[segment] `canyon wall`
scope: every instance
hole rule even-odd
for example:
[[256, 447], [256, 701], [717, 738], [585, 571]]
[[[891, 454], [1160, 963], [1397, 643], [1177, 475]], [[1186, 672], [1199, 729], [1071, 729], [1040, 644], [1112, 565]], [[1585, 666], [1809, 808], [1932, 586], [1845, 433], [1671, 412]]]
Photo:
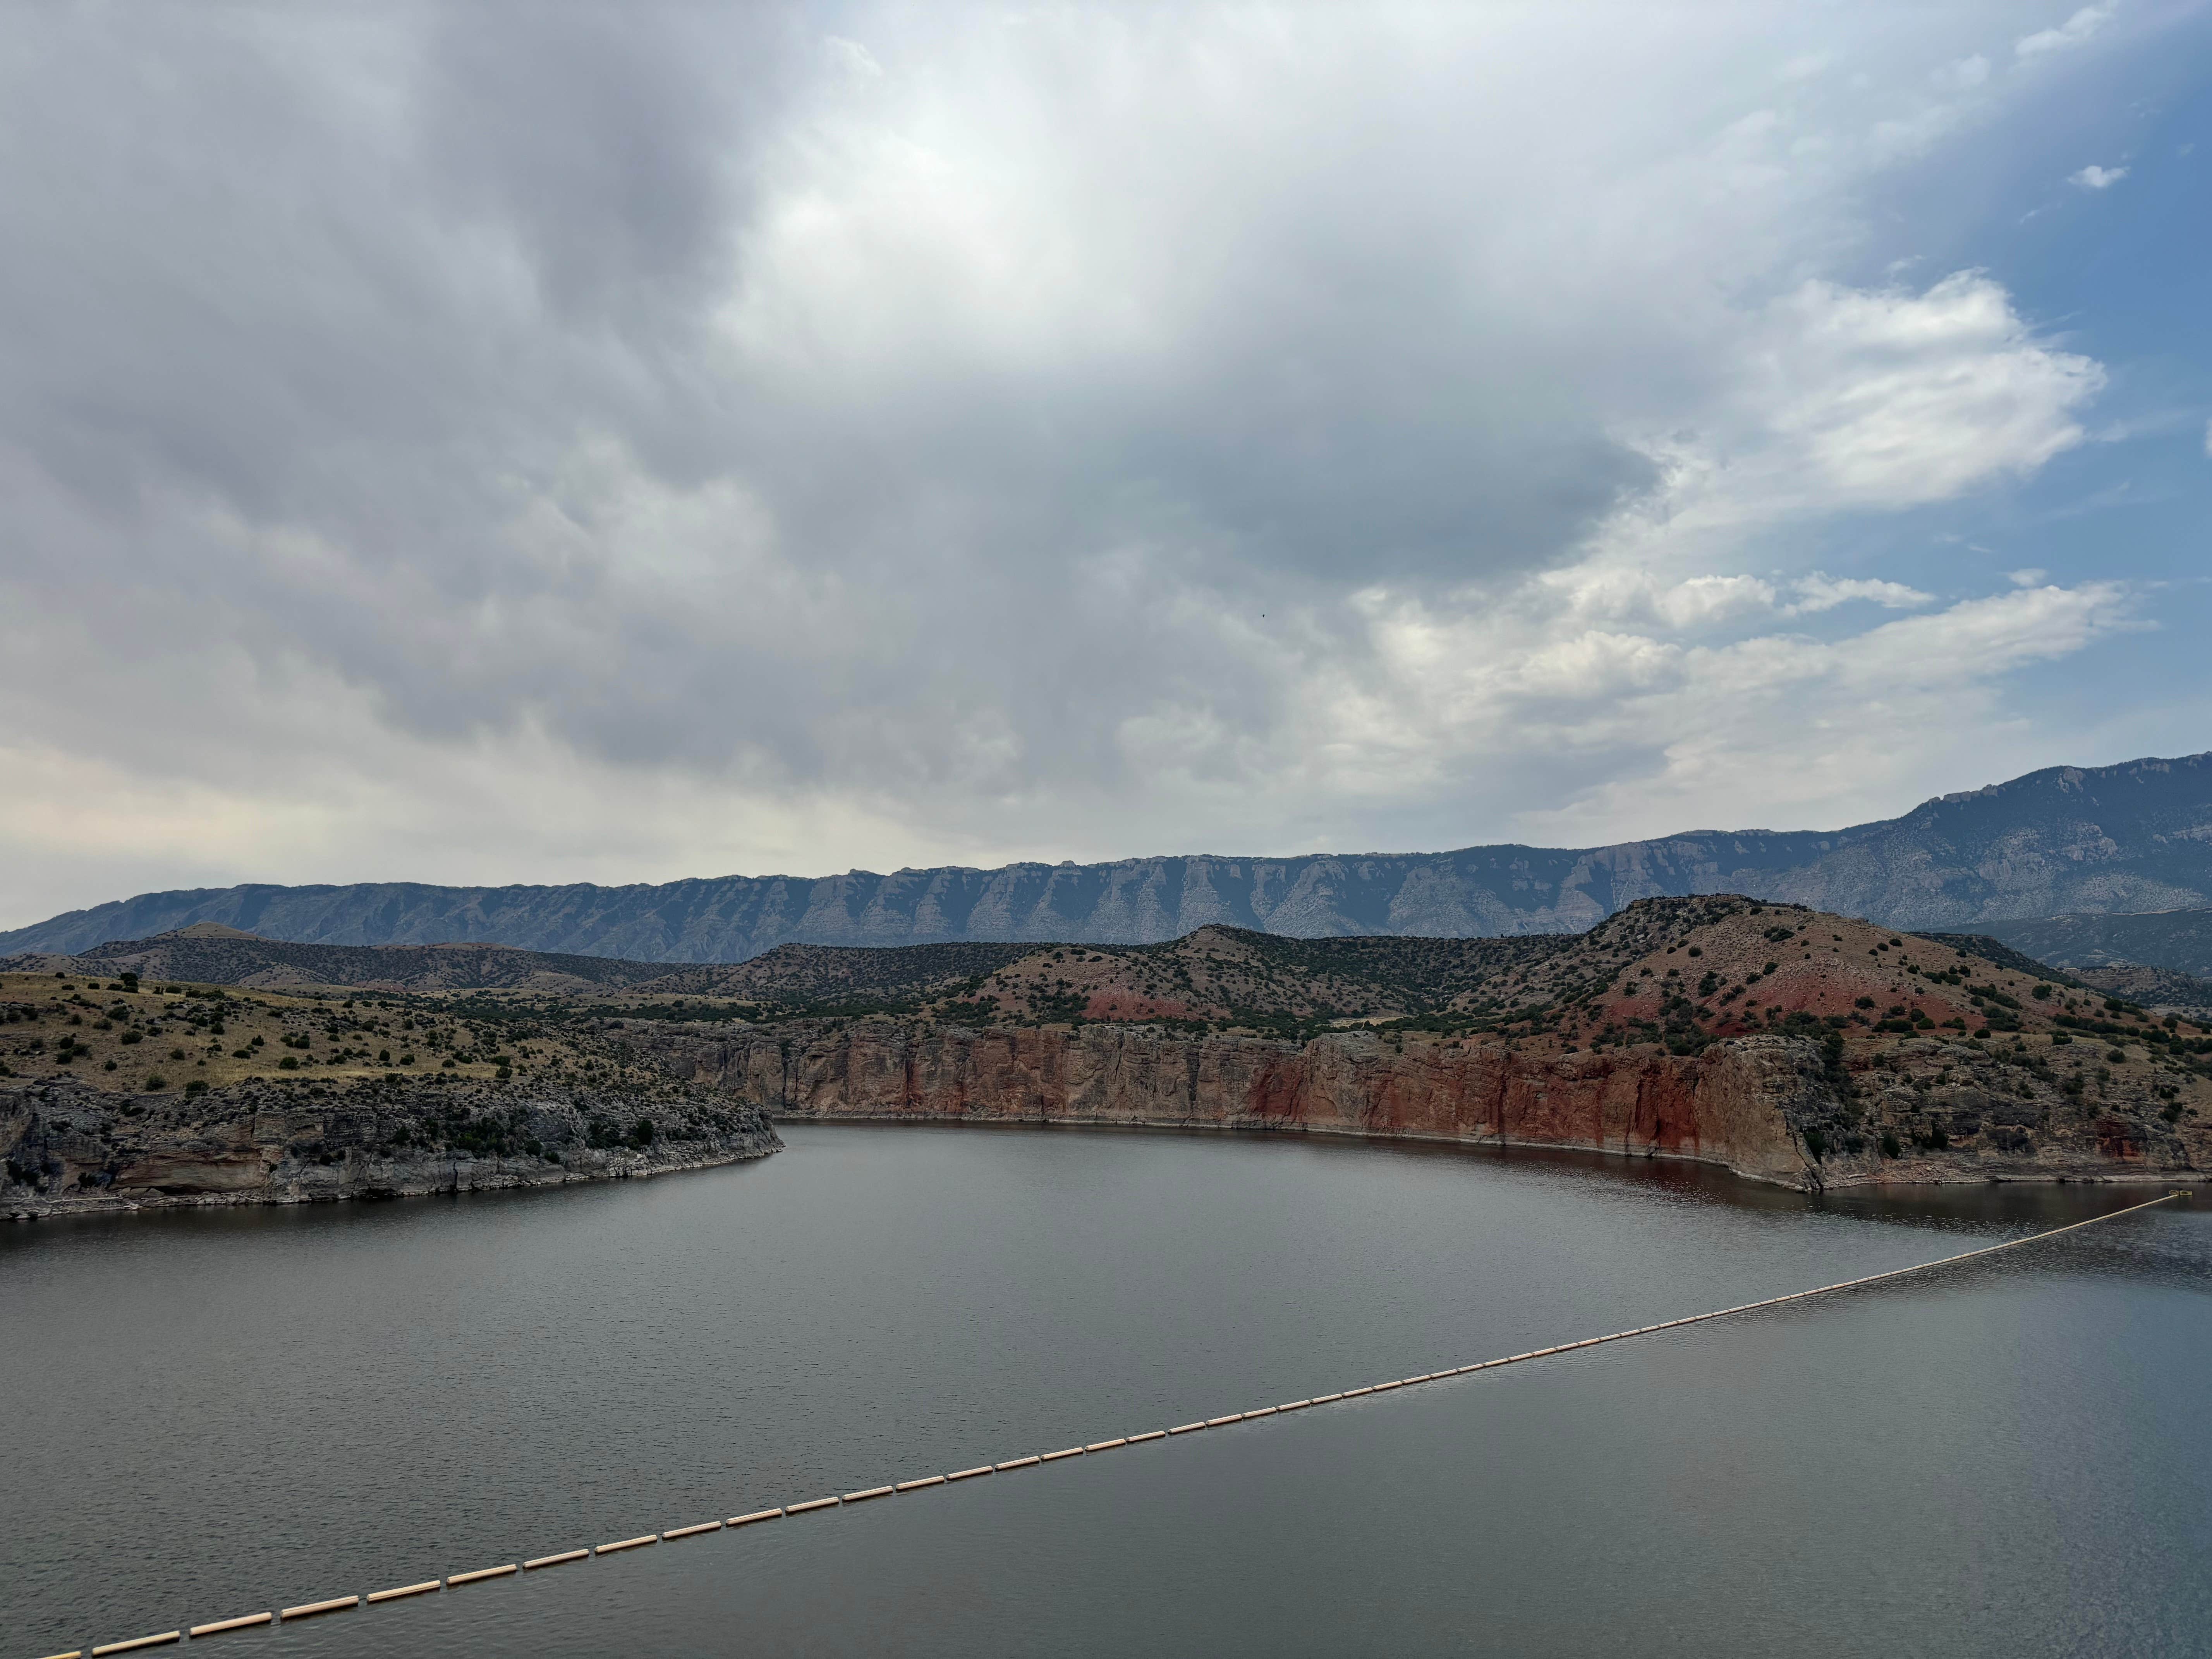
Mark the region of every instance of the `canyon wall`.
[[1304, 1044], [1239, 1037], [1190, 1038], [1120, 1025], [975, 1030], [863, 1022], [802, 1038], [745, 1030], [714, 1038], [664, 1026], [641, 1035], [641, 1046], [682, 1077], [730, 1091], [780, 1116], [943, 1121], [1120, 1124], [1312, 1132], [1480, 1144], [1558, 1146], [1701, 1159], [1764, 1180], [1801, 1187], [1820, 1183], [1803, 1146], [1803, 1126], [1832, 1116], [1837, 1103], [1814, 1044], [1779, 1037], [1751, 1038], [1683, 1058], [1656, 1048], [1541, 1057], [1497, 1046], [1392, 1042], [1365, 1033], [1338, 1034]]
[[103, 1093], [70, 1079], [0, 1085], [0, 1213], [20, 1218], [151, 1205], [274, 1203], [541, 1185], [659, 1173], [759, 1157], [780, 1146], [769, 1115], [795, 1120], [1118, 1125], [1319, 1133], [1486, 1146], [1548, 1146], [1698, 1160], [1802, 1191], [1876, 1182], [2039, 1181], [2201, 1183], [2212, 1165], [2212, 1123], [2120, 1078], [2076, 1091], [2004, 1054], [1936, 1034], [1906, 1039], [1882, 1063], [1845, 1066], [1818, 1041], [1775, 1033], [1739, 1036], [1683, 1056], [1656, 1044], [1577, 1053], [1352, 1030], [1300, 1043], [1106, 1024], [991, 1028], [872, 1020], [774, 1028], [625, 1022], [624, 1042], [662, 1081], [659, 1096], [548, 1091], [534, 1085], [366, 1081], [313, 1097], [276, 1085], [238, 1085], [192, 1097]]
[[1348, 1030], [1304, 1043], [1230, 1036], [1181, 1036], [1126, 1024], [975, 1029], [864, 1021], [805, 1031], [743, 1029], [716, 1037], [690, 1025], [631, 1026], [630, 1036], [662, 1066], [787, 1118], [1212, 1127], [1409, 1139], [1470, 1145], [1547, 1146], [1705, 1161], [1752, 1178], [1808, 1191], [1859, 1185], [2008, 1181], [2203, 1183], [2212, 1167], [2212, 1123], [2167, 1109], [2136, 1083], [2070, 1095], [2051, 1076], [2031, 1078], [2019, 1058], [1934, 1034], [1902, 1042], [1887, 1065], [1855, 1055], [1848, 1070], [1818, 1041], [1771, 1033], [1728, 1039], [1687, 1057], [1652, 1044], [1577, 1054]]

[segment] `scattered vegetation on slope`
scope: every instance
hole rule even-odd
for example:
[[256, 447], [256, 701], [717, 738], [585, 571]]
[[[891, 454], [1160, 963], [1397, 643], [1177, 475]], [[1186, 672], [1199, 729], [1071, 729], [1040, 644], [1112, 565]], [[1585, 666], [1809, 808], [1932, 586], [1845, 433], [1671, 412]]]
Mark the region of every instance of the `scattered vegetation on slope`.
[[[2167, 1153], [2179, 1125], [2197, 1136], [2212, 1107], [2212, 1036], [2199, 1018], [2093, 988], [1978, 935], [1911, 935], [1802, 908], [1723, 896], [1638, 902], [1582, 934], [1494, 939], [1292, 939], [1218, 927], [1147, 946], [939, 945], [879, 950], [792, 945], [735, 967], [678, 969], [639, 983], [557, 990], [540, 980], [445, 992], [256, 990], [64, 973], [0, 977], [0, 1071], [11, 1078], [76, 1078], [104, 1091], [166, 1098], [246, 1084], [302, 1099], [424, 1077], [483, 1091], [470, 1123], [525, 1099], [626, 1103], [605, 1116], [610, 1145], [635, 1133], [639, 1103], [703, 1108], [692, 1067], [720, 1073], [712, 1044], [771, 1037], [787, 1060], [848, 1025], [893, 1025], [925, 1039], [932, 1030], [1109, 1024], [1175, 1036], [1230, 1036], [1300, 1043], [1331, 1033], [1364, 1033], [1398, 1055], [1496, 1044], [1534, 1060], [1661, 1051], [1680, 1057], [1753, 1036], [1797, 1039], [1830, 1108], [1807, 1129], [1808, 1153], [1894, 1157], [1963, 1145], [2012, 1156], [2044, 1145], [2105, 1147], [2115, 1159]], [[505, 1145], [492, 1119], [472, 1133]]]

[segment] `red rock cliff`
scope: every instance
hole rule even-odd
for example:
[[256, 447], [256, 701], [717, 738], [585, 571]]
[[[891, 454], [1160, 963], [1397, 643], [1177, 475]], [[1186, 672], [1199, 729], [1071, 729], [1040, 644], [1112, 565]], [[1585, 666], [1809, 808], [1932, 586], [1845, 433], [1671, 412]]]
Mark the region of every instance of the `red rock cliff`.
[[1814, 1045], [1776, 1036], [1743, 1039], [1686, 1059], [1655, 1048], [1603, 1054], [1531, 1054], [1496, 1044], [1393, 1043], [1361, 1032], [1332, 1036], [1302, 1045], [1241, 1037], [1189, 1038], [1113, 1025], [979, 1030], [863, 1023], [800, 1041], [762, 1033], [698, 1038], [664, 1028], [646, 1040], [678, 1073], [730, 1089], [785, 1117], [1132, 1124], [1294, 1130], [1484, 1144], [1534, 1145], [1688, 1158], [1720, 1164], [1745, 1175], [1796, 1186], [1818, 1184], [1795, 1121], [1799, 1104], [1820, 1110], [1824, 1086]]

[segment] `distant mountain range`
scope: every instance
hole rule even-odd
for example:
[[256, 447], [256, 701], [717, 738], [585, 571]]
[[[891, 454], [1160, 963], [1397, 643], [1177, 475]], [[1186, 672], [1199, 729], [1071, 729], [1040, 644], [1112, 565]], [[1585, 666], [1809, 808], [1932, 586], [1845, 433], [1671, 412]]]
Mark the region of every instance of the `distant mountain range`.
[[1833, 831], [1703, 831], [1583, 850], [1495, 845], [1434, 854], [1133, 859], [1095, 865], [1022, 863], [989, 871], [956, 866], [818, 878], [729, 877], [627, 886], [250, 885], [146, 894], [0, 933], [0, 952], [77, 952], [112, 939], [142, 939], [205, 921], [304, 944], [422, 945], [465, 941], [581, 956], [683, 963], [741, 962], [787, 941], [872, 946], [962, 940], [1158, 943], [1214, 923], [1310, 939], [1360, 934], [1457, 937], [1580, 932], [1639, 898], [1733, 891], [1869, 918], [1890, 927], [2005, 933], [1995, 924], [2029, 918], [2212, 907], [2212, 753], [2093, 769], [2058, 768], [1924, 803], [1903, 817]]
[[270, 939], [222, 925], [203, 922], [148, 939], [106, 941], [75, 954], [34, 952], [0, 957], [0, 971], [80, 973], [106, 976], [130, 971], [147, 980], [285, 988], [305, 986], [418, 990], [496, 988], [579, 992], [595, 988], [624, 988], [683, 969], [594, 955], [534, 952], [504, 945], [465, 943], [368, 947]]
[[2130, 965], [2172, 970], [2212, 980], [2212, 908], [2191, 908], [2139, 914], [2067, 915], [1993, 924], [1985, 931], [2039, 960], [2070, 969]]

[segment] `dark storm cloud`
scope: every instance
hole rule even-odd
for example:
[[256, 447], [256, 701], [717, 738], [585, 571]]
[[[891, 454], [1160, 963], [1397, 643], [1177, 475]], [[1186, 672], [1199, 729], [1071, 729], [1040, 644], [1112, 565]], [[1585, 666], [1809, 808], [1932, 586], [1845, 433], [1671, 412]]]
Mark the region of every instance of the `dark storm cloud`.
[[[710, 42], [696, 40], [653, 9], [508, 6], [462, 9], [440, 16], [426, 32], [418, 113], [424, 177], [462, 218], [505, 228], [526, 257], [550, 313], [565, 327], [626, 326], [660, 307], [690, 312], [725, 270], [730, 231], [744, 215], [744, 139], [775, 89], [775, 30], [737, 28]], [[723, 72], [710, 76], [708, 46]]]
[[[541, 580], [489, 544], [519, 485], [539, 481], [580, 435], [612, 433], [680, 484], [720, 474], [744, 479], [775, 508], [787, 556], [805, 568], [884, 574], [887, 562], [979, 575], [1004, 563], [1054, 568], [1129, 538], [1172, 538], [1262, 572], [1278, 565], [1328, 581], [1495, 568], [1550, 558], [1642, 473], [1578, 409], [1536, 420], [1437, 371], [1431, 311], [1376, 320], [1370, 283], [1392, 257], [1378, 247], [1353, 270], [1294, 246], [1263, 251], [1306, 270], [1268, 293], [1224, 293], [1221, 337], [1179, 339], [1172, 383], [1147, 364], [1136, 398], [1094, 365], [1066, 375], [952, 364], [909, 384], [823, 403], [809, 388], [717, 376], [701, 335], [708, 312], [747, 281], [738, 252], [755, 208], [757, 149], [809, 42], [793, 18], [566, 6], [463, 8], [319, 29], [279, 13], [51, 15], [16, 52], [15, 129], [18, 228], [4, 270], [19, 359], [9, 435], [110, 513], [145, 510], [145, 489], [233, 511], [252, 524], [308, 529], [368, 568], [406, 563], [452, 600], [528, 592]], [[188, 529], [142, 524], [149, 575], [187, 550]], [[247, 568], [236, 599], [307, 617]]]
[[[1452, 32], [1418, 16], [1386, 52], [1316, 13], [1163, 13], [513, 5], [309, 13], [174, 8], [17, 13], [0, 68], [0, 177], [11, 227], [0, 254], [0, 442], [10, 452], [15, 577], [101, 626], [120, 656], [190, 648], [327, 668], [402, 732], [444, 740], [531, 729], [626, 765], [926, 798], [1120, 787], [1129, 721], [1152, 721], [1193, 776], [1232, 780], [1276, 740], [1302, 688], [1370, 649], [1343, 601], [1376, 585], [1427, 597], [1555, 565], [1656, 476], [1623, 429], [1703, 394], [1720, 278], [1775, 265], [1779, 185], [1711, 184], [1696, 123], [1677, 164], [1646, 153], [1680, 124], [1644, 82], [1665, 66], [1634, 41], [1547, 40], [1534, 12]], [[1781, 45], [1689, 15], [1650, 35], [1756, 80], [1762, 97]], [[1562, 106], [1537, 70], [1589, 104], [1582, 55], [1611, 75], [1601, 119]], [[1590, 193], [1649, 166], [1650, 191]]]

